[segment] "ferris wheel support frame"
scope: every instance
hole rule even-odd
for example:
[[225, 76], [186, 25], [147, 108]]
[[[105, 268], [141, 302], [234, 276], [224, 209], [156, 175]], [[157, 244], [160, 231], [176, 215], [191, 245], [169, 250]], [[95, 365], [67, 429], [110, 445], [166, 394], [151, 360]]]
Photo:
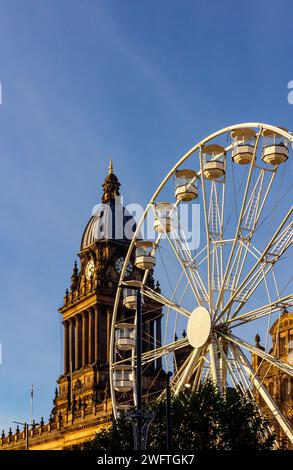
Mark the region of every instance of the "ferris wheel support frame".
[[291, 426], [288, 420], [285, 416], [280, 410], [278, 406], [265, 387], [262, 382], [255, 373], [249, 362], [244, 354], [237, 344], [235, 345], [236, 353], [243, 366], [244, 369], [255, 387], [260, 394], [270, 410], [274, 417], [277, 421], [292, 444], [293, 440], [293, 434]]
[[[193, 147], [177, 162], [163, 180], [153, 195], [141, 218], [131, 241], [129, 247], [121, 273], [114, 305], [114, 309], [112, 318], [110, 358], [110, 385], [115, 418], [117, 414], [112, 370], [113, 370], [114, 339], [116, 315], [118, 311], [122, 288], [123, 281], [129, 260], [142, 225], [151, 207], [154, 209], [154, 202], [162, 189], [172, 176], [178, 167], [195, 152], [199, 150], [201, 155], [201, 148], [209, 141], [223, 134], [243, 128], [254, 128], [259, 129], [256, 139], [256, 143], [252, 160], [250, 164], [249, 178], [246, 184], [244, 200], [248, 195], [250, 179], [253, 168], [265, 169], [255, 164], [256, 153], [258, 146], [258, 142], [262, 134], [263, 128], [284, 137], [293, 143], [293, 135], [278, 127], [272, 125], [260, 123], [243, 123], [226, 127], [208, 136]], [[226, 338], [230, 343], [234, 353], [234, 360], [237, 357], [246, 373], [259, 388], [261, 394], [278, 421], [288, 438], [293, 442], [293, 435], [286, 419], [274, 401], [267, 392], [260, 379], [259, 380], [244, 354], [239, 347], [240, 345], [230, 333]], [[177, 311], [182, 314], [182, 307], [172, 303], [161, 295], [162, 304], [168, 306], [172, 308], [177, 307]], [[212, 366], [213, 358], [210, 354], [210, 367], [213, 375], [219, 386], [220, 382], [217, 377], [218, 367], [217, 365]], [[230, 253], [229, 264], [231, 264], [235, 250], [238, 237], [235, 235], [232, 241], [233, 245]], [[248, 313], [246, 319], [244, 314], [238, 318], [248, 321], [254, 319], [259, 313], [252, 311]], [[274, 168], [266, 170], [272, 172], [272, 176], [264, 198], [266, 199], [275, 176]], [[241, 214], [238, 222], [236, 234], [239, 232], [241, 222], [245, 207], [245, 201], [242, 201]], [[280, 369], [280, 364], [265, 352], [264, 360], [270, 359], [270, 362]], [[225, 279], [229, 273], [230, 266], [226, 266], [225, 274], [222, 278], [221, 291], [222, 293], [225, 283]], [[222, 295], [218, 295], [216, 312], [222, 301]], [[261, 308], [269, 310], [273, 305], [277, 306], [277, 301]], [[257, 214], [258, 219], [264, 206], [264, 199]], [[209, 247], [209, 231], [205, 220], [208, 247]], [[233, 298], [234, 293], [228, 301], [225, 312], [221, 312], [220, 316], [227, 311], [229, 303]], [[148, 269], [143, 277], [143, 285], [146, 281], [148, 276]], [[237, 318], [227, 318], [225, 319], [232, 323], [237, 321]], [[182, 389], [183, 382], [179, 377], [180, 386], [177, 385], [177, 390]], [[223, 356], [224, 360], [223, 363], [227, 359], [225, 366], [229, 371], [228, 359]], [[203, 168], [201, 163], [201, 170], [197, 173], [198, 177], [202, 175]], [[222, 243], [227, 243], [227, 240], [219, 241], [219, 246], [222, 247]], [[211, 269], [210, 259], [208, 259], [209, 273]], [[212, 309], [212, 300], [209, 296], [209, 304]], [[243, 286], [243, 281], [237, 290], [241, 290]], [[160, 234], [155, 243], [158, 244], [160, 239]], [[215, 316], [215, 320], [219, 322], [219, 317]], [[254, 348], [249, 344], [248, 350]], [[262, 311], [263, 316], [269, 313]], [[211, 288], [209, 288], [209, 295], [211, 297]], [[245, 302], [237, 310], [235, 316]], [[241, 339], [241, 347], [245, 347]], [[211, 254], [208, 248], [208, 258]], [[221, 336], [222, 332], [218, 331], [217, 333]], [[209, 275], [209, 287], [210, 287], [210, 277]], [[259, 261], [263, 258], [260, 256]]]

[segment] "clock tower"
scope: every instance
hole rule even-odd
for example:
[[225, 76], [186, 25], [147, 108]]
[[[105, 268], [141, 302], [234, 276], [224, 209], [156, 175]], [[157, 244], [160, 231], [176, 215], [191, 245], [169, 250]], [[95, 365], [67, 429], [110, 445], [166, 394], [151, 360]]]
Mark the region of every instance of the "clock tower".
[[[91, 407], [105, 401], [109, 396], [109, 361], [111, 318], [117, 286], [120, 274], [131, 238], [131, 233], [124, 233], [127, 225], [129, 231], [135, 231], [135, 222], [122, 205], [120, 195], [120, 184], [117, 177], [113, 171], [112, 161], [110, 161], [109, 172], [103, 184], [103, 190], [102, 203], [96, 206], [82, 236], [79, 255], [80, 265], [75, 261], [71, 279], [70, 289], [66, 290], [63, 304], [59, 311], [63, 318], [64, 334], [64, 372], [58, 380], [58, 386], [54, 402], [53, 414], [68, 415], [79, 409]], [[135, 275], [134, 263], [130, 261], [128, 268], [129, 276]]]
[[[48, 423], [41, 419], [39, 424], [33, 424], [29, 432], [30, 448], [38, 450], [53, 449], [57, 450], [69, 448], [75, 445], [93, 438], [97, 432], [109, 425], [112, 419], [112, 411], [109, 382], [110, 337], [113, 307], [121, 271], [136, 226], [134, 220], [124, 207], [120, 195], [120, 184], [110, 161], [109, 171], [102, 186], [103, 190], [101, 203], [96, 205], [82, 235], [79, 253], [79, 262], [75, 261], [71, 278], [70, 286], [66, 291], [62, 305], [59, 309], [62, 319], [64, 334], [64, 371], [57, 381], [53, 408]], [[143, 350], [149, 350], [161, 344], [161, 325], [162, 305], [150, 300], [144, 304], [143, 327]], [[26, 433], [18, 429], [13, 436], [11, 429], [6, 437], [3, 430], [0, 442], [2, 449], [25, 449]], [[135, 259], [131, 258], [127, 267], [126, 278], [142, 281], [144, 272], [135, 266]], [[121, 316], [127, 320], [132, 313], [124, 307], [121, 299]], [[156, 321], [156, 337], [151, 341], [146, 339], [146, 331], [153, 332]], [[146, 373], [147, 379], [158, 375], [156, 370], [149, 367]], [[159, 290], [159, 286], [154, 286], [154, 279], [151, 272], [147, 284], [154, 289]], [[161, 358], [156, 366], [161, 370]]]
[[[120, 195], [120, 184], [117, 177], [113, 171], [112, 161], [110, 161], [109, 172], [103, 184], [103, 190], [102, 203], [96, 206], [82, 236], [79, 255], [80, 265], [75, 261], [71, 279], [71, 286], [66, 291], [63, 304], [59, 311], [63, 318], [64, 334], [64, 372], [58, 380], [58, 387], [54, 401], [53, 416], [68, 420], [68, 416], [73, 416], [77, 410], [85, 410], [105, 403], [111, 413], [109, 382], [109, 369], [110, 339], [112, 313], [118, 282], [128, 248], [134, 232], [136, 228], [135, 221], [123, 206]], [[130, 259], [127, 269], [127, 276], [132, 279], [141, 280], [143, 272], [134, 266], [134, 259]], [[149, 284], [155, 283], [151, 274]]]

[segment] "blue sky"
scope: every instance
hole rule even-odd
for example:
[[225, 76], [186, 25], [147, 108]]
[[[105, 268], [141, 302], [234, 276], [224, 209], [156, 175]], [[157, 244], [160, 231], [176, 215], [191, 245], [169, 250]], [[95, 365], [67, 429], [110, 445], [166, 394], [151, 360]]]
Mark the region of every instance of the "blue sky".
[[244, 4], [234, 1], [124, 0], [86, 1], [62, 0], [1, 0], [0, 5], [0, 79], [2, 86], [3, 101], [0, 107], [0, 211], [1, 300], [0, 309], [0, 339], [3, 351], [3, 363], [0, 367], [0, 429], [9, 427], [13, 420], [28, 420], [30, 385], [35, 384], [35, 417], [48, 417], [54, 393], [55, 381], [63, 368], [60, 362], [61, 332], [57, 311], [69, 282], [73, 263], [78, 250], [82, 232], [94, 204], [99, 202], [101, 185], [107, 171], [109, 154], [113, 156], [115, 170], [121, 182], [126, 201], [145, 203], [168, 170], [189, 147], [213, 131], [236, 122], [259, 121], [280, 124], [292, 129], [293, 107], [287, 103], [287, 83], [293, 79], [292, 50], [293, 5], [290, 1], [268, 2], [247, 0]]

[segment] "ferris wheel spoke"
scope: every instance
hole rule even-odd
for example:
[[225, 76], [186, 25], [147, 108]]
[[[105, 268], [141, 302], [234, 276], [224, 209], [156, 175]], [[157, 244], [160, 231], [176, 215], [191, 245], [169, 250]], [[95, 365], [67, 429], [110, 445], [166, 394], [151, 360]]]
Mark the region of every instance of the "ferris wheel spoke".
[[[220, 284], [223, 273], [222, 254], [222, 244], [219, 244], [213, 247], [213, 243], [221, 241], [223, 236], [223, 227], [225, 200], [225, 194], [226, 180], [225, 171], [222, 181], [212, 181], [209, 192], [206, 184], [206, 180], [204, 176], [204, 163], [202, 151], [200, 147], [200, 166], [201, 182], [203, 202], [204, 217], [207, 251], [207, 266], [208, 288], [208, 300], [209, 308], [211, 312], [214, 310], [214, 294]], [[221, 252], [217, 258], [218, 251]]]
[[225, 334], [221, 332], [218, 332], [220, 336], [221, 336], [232, 342], [237, 345], [242, 347], [254, 354], [255, 354], [273, 365], [287, 374], [293, 376], [293, 367], [287, 363], [281, 360], [276, 357], [269, 354], [257, 347], [252, 345], [246, 341], [235, 336], [230, 333], [229, 334]]
[[[161, 222], [161, 227], [177, 260], [178, 260], [185, 275], [192, 291], [199, 305], [203, 304], [207, 299], [205, 295], [205, 289], [204, 285], [200, 279], [199, 280], [200, 275], [194, 276], [190, 267], [194, 262], [190, 254], [189, 246], [187, 249], [184, 243], [180, 238], [176, 232], [173, 227], [171, 233], [167, 231], [164, 222], [160, 220], [160, 217], [155, 208], [154, 204], [151, 205], [156, 218]], [[173, 243], [169, 234], [173, 234], [174, 243]], [[199, 284], [202, 283], [202, 286]]]
[[292, 444], [293, 442], [293, 432], [290, 423], [279, 408], [277, 404], [259, 378], [255, 373], [255, 372], [245, 355], [239, 347], [240, 346], [236, 346], [237, 355], [240, 361], [250, 380], [260, 394], [276, 420], [277, 420], [280, 426]]
[[188, 282], [199, 305], [201, 305], [208, 302], [208, 295], [203, 281], [198, 269], [200, 264], [195, 262], [195, 257], [193, 257], [186, 238], [184, 231], [181, 227], [178, 231], [173, 228], [171, 233], [173, 237], [173, 242], [171, 241], [171, 237], [167, 234], [167, 238], [187, 278]]
[[[182, 365], [178, 368], [177, 365], [176, 365], [173, 376], [172, 377], [170, 382], [170, 386], [172, 390], [172, 392], [174, 391], [178, 383], [185, 368], [189, 363], [191, 357], [193, 353], [193, 351], [187, 355], [187, 356]], [[164, 389], [159, 396], [158, 400], [159, 399], [160, 400], [164, 398], [166, 394], [166, 390]], [[169, 370], [169, 368], [166, 369]]]
[[230, 328], [235, 328], [243, 324], [250, 322], [279, 311], [283, 308], [287, 308], [293, 306], [293, 294], [288, 294], [290, 295], [285, 296], [263, 306], [245, 313], [236, 317], [228, 319], [225, 323], [230, 324]]
[[[185, 347], [189, 344], [187, 338], [183, 338], [165, 345], [158, 348], [149, 350], [142, 353], [142, 364], [144, 365], [149, 363], [167, 354], [172, 353], [175, 351]], [[134, 363], [136, 359], [136, 355], [134, 353], [131, 357], [127, 357], [114, 362], [113, 362], [112, 366], [115, 367], [118, 365], [128, 364], [130, 360]]]
[[227, 263], [225, 271], [223, 275], [222, 284], [219, 293], [215, 309], [217, 313], [219, 308], [223, 301], [226, 284], [228, 278], [234, 255], [237, 245], [239, 237], [241, 233], [241, 225], [244, 219], [247, 203], [249, 200], [249, 191], [251, 183], [258, 146], [259, 141], [262, 131], [262, 127], [261, 127], [257, 136], [256, 140], [252, 159], [250, 164], [249, 171], [245, 188], [238, 222], [235, 233], [234, 238]]
[[244, 392], [245, 394], [249, 393], [252, 397], [253, 393], [252, 395], [251, 385], [248, 377], [246, 372], [243, 368], [243, 364], [239, 360], [236, 348], [236, 344], [232, 343], [230, 343], [231, 353], [234, 362], [235, 368], [236, 369], [241, 382], [243, 386]]
[[221, 375], [222, 389], [223, 393], [225, 393], [227, 381], [227, 375], [229, 372], [230, 366], [228, 358], [228, 354], [229, 354], [228, 348], [226, 348], [226, 345], [221, 344], [221, 342], [218, 337], [217, 339], [217, 343], [218, 349], [220, 353], [220, 367]]
[[204, 166], [203, 159], [202, 148], [200, 148], [200, 163], [201, 181], [203, 200], [203, 204], [205, 224], [206, 241], [207, 247], [207, 265], [208, 287], [208, 300], [210, 311], [212, 306], [211, 289], [211, 268], [210, 249], [211, 241], [209, 232], [208, 221], [208, 214], [207, 199], [205, 181], [206, 183], [204, 176]]
[[143, 286], [142, 291], [143, 295], [169, 308], [170, 308], [184, 316], [188, 318], [190, 317], [191, 313], [190, 311], [170, 300], [166, 297], [147, 286]]
[[223, 391], [223, 364], [219, 357], [218, 350], [218, 343], [215, 337], [212, 336], [208, 350], [209, 351], [210, 365], [210, 370], [212, 378], [213, 383], [214, 383], [222, 394]]
[[[223, 308], [225, 292], [230, 292], [230, 299], [233, 297], [239, 286], [246, 264], [249, 253], [253, 256], [257, 257], [258, 252], [253, 245], [252, 241], [258, 226], [259, 220], [266, 202], [273, 182], [276, 175], [277, 169], [272, 170], [259, 167], [255, 164], [253, 169], [254, 173], [259, 172], [255, 182], [248, 189], [243, 201], [244, 205], [239, 218], [238, 225], [228, 261], [220, 294], [218, 298], [217, 309], [218, 311], [221, 302]], [[270, 175], [267, 182], [266, 178], [266, 174]]]
[[202, 355], [201, 359], [199, 359], [198, 365], [195, 373], [193, 382], [192, 387], [192, 392], [196, 391], [199, 387], [202, 379], [204, 362], [204, 358]]
[[230, 309], [235, 302], [240, 303], [231, 317], [235, 317], [251, 296], [252, 294], [275, 265], [281, 258], [293, 242], [293, 221], [289, 221], [292, 214], [292, 209], [291, 207], [287, 214], [276, 231], [270, 242], [267, 245], [265, 249], [250, 271], [224, 307], [217, 319], [218, 320]]
[[223, 277], [223, 239], [224, 225], [225, 203], [226, 179], [226, 175], [223, 181], [220, 182], [212, 181], [209, 202], [208, 227], [210, 241], [213, 247], [211, 251], [211, 281], [210, 285], [211, 291], [211, 311], [214, 311], [214, 298], [217, 292], [219, 294], [220, 289]]
[[[199, 265], [201, 264], [195, 262], [195, 257], [193, 257], [190, 249], [183, 229], [181, 228], [177, 231], [173, 229], [172, 232], [174, 241], [174, 245], [177, 253], [177, 257], [181, 260], [180, 261], [183, 265], [189, 280], [193, 287], [193, 291], [198, 303], [201, 304], [208, 303], [208, 294], [205, 285], [201, 276], [199, 272]], [[203, 259], [201, 263], [205, 260]]]
[[187, 338], [183, 338], [181, 339], [173, 342], [160, 347], [155, 349], [153, 349], [142, 354], [142, 361], [145, 365], [148, 361], [149, 362], [153, 361], [161, 357], [176, 351], [185, 347], [189, 345]]
[[[277, 171], [277, 169], [271, 170], [258, 167], [255, 165], [255, 172], [259, 170], [259, 174], [251, 189], [250, 194], [245, 205], [239, 229], [234, 240], [235, 250], [230, 261], [230, 265], [225, 274], [225, 282], [222, 287], [223, 291], [221, 301], [223, 301], [223, 296], [226, 291], [230, 292], [230, 301], [239, 287], [249, 254], [257, 259], [260, 253], [254, 246], [252, 242], [259, 223], [260, 218], [266, 202]], [[265, 180], [266, 173], [270, 174], [268, 181]]]
[[182, 391], [184, 386], [188, 383], [192, 376], [200, 365], [202, 356], [203, 348], [199, 348], [193, 350], [188, 359], [188, 362], [177, 380], [175, 387], [173, 387], [174, 392], [174, 396], [176, 396]]
[[243, 394], [245, 394], [248, 387], [246, 387], [244, 381], [243, 382], [243, 377], [239, 370], [239, 364], [235, 361], [234, 356], [231, 360], [228, 356], [228, 352], [227, 350], [227, 355], [223, 348], [220, 341], [218, 341], [218, 346], [221, 353], [221, 355], [222, 359], [226, 366], [229, 375], [235, 388], [240, 390]]
[[231, 351], [232, 349], [233, 362], [232, 360], [233, 367], [233, 371], [238, 381], [239, 385], [239, 387], [243, 395], [247, 395], [248, 393], [251, 397], [252, 396], [252, 392], [250, 387], [249, 386], [248, 380], [245, 373], [234, 352], [232, 346]]
[[176, 363], [176, 366], [175, 371], [171, 379], [170, 385], [172, 389], [172, 391], [174, 391], [186, 366], [188, 365], [193, 351], [191, 351], [187, 356], [179, 368]]
[[227, 362], [228, 374], [230, 377], [234, 387], [236, 390], [240, 390], [243, 395], [245, 394], [245, 390], [242, 387], [242, 385], [234, 371], [229, 363], [230, 362]]

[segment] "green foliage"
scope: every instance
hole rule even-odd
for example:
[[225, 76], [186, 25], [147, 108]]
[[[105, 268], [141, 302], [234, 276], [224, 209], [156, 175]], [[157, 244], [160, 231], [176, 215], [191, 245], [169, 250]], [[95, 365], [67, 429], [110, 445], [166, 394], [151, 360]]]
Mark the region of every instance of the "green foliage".
[[[250, 398], [244, 397], [233, 389], [227, 389], [226, 397], [222, 397], [212, 383], [207, 383], [200, 387], [198, 391], [191, 393], [182, 393], [172, 399], [172, 424], [173, 450], [182, 452], [194, 450], [247, 449], [263, 450], [271, 448], [274, 442], [274, 437], [268, 431], [268, 424], [259, 414], [255, 404]], [[127, 450], [133, 449], [133, 440], [132, 427], [124, 414], [119, 419], [114, 420], [110, 428], [102, 431], [96, 435], [95, 439], [77, 447], [82, 450], [110, 451]], [[155, 413], [155, 418], [150, 426], [148, 442], [148, 450], [161, 451], [166, 451], [166, 403], [162, 401], [152, 406], [152, 409]]]

